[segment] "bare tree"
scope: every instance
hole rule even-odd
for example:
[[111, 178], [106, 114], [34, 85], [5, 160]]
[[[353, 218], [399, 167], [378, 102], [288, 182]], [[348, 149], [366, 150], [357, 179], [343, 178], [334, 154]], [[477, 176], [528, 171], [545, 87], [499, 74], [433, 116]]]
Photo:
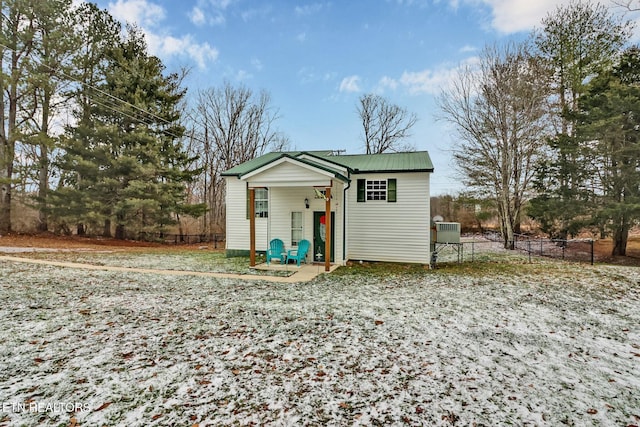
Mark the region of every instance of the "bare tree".
[[478, 68], [463, 68], [454, 80], [451, 88], [443, 91], [438, 100], [444, 119], [451, 123], [458, 134], [459, 139], [454, 148], [453, 154], [456, 166], [468, 186], [481, 196], [488, 196], [496, 202], [505, 248], [513, 248], [514, 233], [519, 227], [522, 208], [528, 196], [536, 160], [543, 153], [547, 126], [548, 73], [542, 62], [530, 55], [526, 44], [509, 44], [502, 48], [486, 48], [481, 55]]
[[289, 144], [288, 138], [274, 129], [274, 123], [278, 117], [277, 111], [272, 107], [270, 96], [265, 90], [256, 95], [250, 88], [242, 86], [234, 87], [228, 81], [220, 88], [212, 88], [199, 91], [192, 117], [194, 125], [193, 138], [197, 138], [201, 161], [199, 166], [203, 169], [203, 190], [209, 210], [209, 218], [205, 220], [205, 231], [212, 231], [214, 227], [220, 229], [224, 227], [225, 210], [224, 199], [224, 181], [220, 176], [221, 172], [263, 154], [268, 149], [279, 151], [286, 149]]
[[640, 1], [638, 0], [611, 0], [614, 6], [623, 8], [627, 11], [631, 12], [638, 11], [640, 10]]
[[367, 154], [375, 154], [390, 151], [411, 151], [415, 148], [408, 144], [403, 144], [403, 140], [410, 136], [410, 129], [414, 126], [417, 121], [417, 117], [414, 113], [410, 113], [405, 109], [397, 105], [392, 104], [386, 99], [381, 96], [373, 94], [366, 94], [360, 97], [357, 110], [363, 126], [363, 137]]

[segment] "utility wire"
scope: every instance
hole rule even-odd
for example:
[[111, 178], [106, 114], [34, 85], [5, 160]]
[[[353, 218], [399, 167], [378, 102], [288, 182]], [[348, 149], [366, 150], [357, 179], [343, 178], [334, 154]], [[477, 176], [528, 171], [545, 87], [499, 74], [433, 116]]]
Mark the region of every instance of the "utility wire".
[[[112, 111], [126, 116], [150, 127], [156, 123], [151, 122], [149, 118], [135, 116], [118, 108], [121, 106], [128, 106], [139, 112], [166, 124], [173, 127], [173, 123], [149, 111], [127, 101], [117, 97], [97, 87], [65, 73], [50, 66], [38, 60], [34, 60], [36, 64], [47, 68], [53, 73], [68, 80], [73, 81], [106, 96], [108, 100], [114, 101], [111, 106], [101, 103], [89, 94], [86, 96], [95, 104], [100, 105]], [[177, 139], [184, 138], [169, 131], [165, 130], [164, 133]], [[0, 42], [0, 47], [14, 52], [16, 50]], [[207, 142], [193, 135], [192, 134], [191, 138], [203, 144]]]

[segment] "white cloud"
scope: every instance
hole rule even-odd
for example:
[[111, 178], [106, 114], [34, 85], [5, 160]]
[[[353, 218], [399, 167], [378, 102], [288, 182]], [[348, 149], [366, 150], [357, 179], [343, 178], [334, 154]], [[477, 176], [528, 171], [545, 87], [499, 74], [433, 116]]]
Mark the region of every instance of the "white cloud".
[[[492, 27], [497, 30], [503, 33], [512, 33], [522, 31], [528, 31], [540, 25], [541, 20], [551, 12], [555, 11], [558, 6], [569, 4], [571, 0], [482, 0], [482, 2], [491, 8], [493, 17], [492, 22]], [[477, 0], [467, 0], [472, 3], [477, 4]]]
[[165, 18], [165, 9], [158, 5], [144, 0], [117, 0], [116, 3], [109, 3], [108, 7], [109, 11], [114, 18], [123, 22], [137, 23], [142, 28], [156, 25]]
[[339, 92], [359, 92], [360, 90], [359, 81], [360, 83], [360, 77], [356, 75], [345, 77], [341, 82], [339, 88]]
[[193, 43], [189, 43], [186, 50], [188, 54], [192, 59], [196, 61], [200, 69], [205, 69], [208, 63], [214, 62], [218, 58], [219, 52], [215, 47], [211, 47], [207, 42], [199, 44]]
[[468, 53], [477, 51], [477, 48], [473, 46], [469, 45], [466, 45], [459, 49], [460, 54], [461, 53]]
[[198, 26], [205, 24], [206, 20], [204, 12], [198, 7], [194, 7], [191, 12], [190, 16], [189, 17], [192, 23], [193, 23]]
[[235, 78], [236, 80], [241, 81], [247, 80], [253, 78], [253, 75], [244, 70], [240, 70], [236, 72]]
[[383, 76], [380, 80], [377, 85], [376, 92], [383, 92], [387, 89], [396, 90], [398, 86], [398, 82], [397, 80], [387, 76]]
[[186, 55], [192, 59], [200, 69], [206, 68], [207, 64], [216, 60], [219, 54], [218, 50], [207, 43], [198, 43], [193, 40], [192, 36], [188, 35], [178, 38], [171, 36], [159, 36], [152, 33], [146, 33], [149, 46], [149, 50], [154, 54], [160, 57], [169, 57]]
[[[114, 3], [110, 2], [108, 6], [109, 12], [117, 19], [124, 22], [136, 23], [143, 33], [148, 44], [150, 54], [155, 55], [163, 59], [169, 59], [173, 57], [187, 56], [196, 63], [199, 68], [204, 69], [208, 63], [215, 62], [219, 55], [219, 51], [207, 43], [200, 43], [193, 39], [192, 35], [188, 34], [180, 36], [175, 36], [164, 31], [162, 24], [166, 17], [166, 12], [164, 8], [147, 0], [118, 0]], [[194, 8], [190, 16], [193, 23], [204, 22], [205, 18], [204, 12], [198, 8]], [[225, 7], [229, 4], [230, 0], [224, 2], [220, 1], [221, 5]]]
[[478, 57], [472, 57], [465, 60], [461, 65], [451, 66], [444, 65], [434, 70], [428, 69], [416, 72], [409, 72], [405, 71], [400, 78], [400, 84], [407, 88], [410, 93], [415, 95], [420, 94], [427, 94], [438, 95], [441, 91], [449, 86], [461, 68], [469, 66], [472, 67], [478, 62]]

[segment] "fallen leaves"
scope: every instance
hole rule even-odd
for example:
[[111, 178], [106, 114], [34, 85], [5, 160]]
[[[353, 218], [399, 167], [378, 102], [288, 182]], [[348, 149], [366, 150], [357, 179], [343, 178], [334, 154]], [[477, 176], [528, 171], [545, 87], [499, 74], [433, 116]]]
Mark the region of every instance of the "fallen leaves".
[[105, 409], [111, 405], [113, 403], [111, 402], [105, 402], [97, 408], [95, 410], [96, 412], [101, 411]]
[[[18, 292], [8, 298], [9, 308], [3, 313], [24, 325], [25, 332], [14, 341], [21, 352], [5, 346], [21, 362], [19, 375], [38, 379], [38, 392], [24, 393], [31, 384], [23, 386], [24, 399], [44, 400], [42, 396], [91, 396], [93, 408], [89, 413], [59, 415], [54, 424], [66, 426], [115, 424], [146, 425], [219, 425], [227, 421], [241, 425], [295, 424], [298, 419], [313, 425], [403, 425], [471, 425], [480, 410], [500, 425], [508, 422], [507, 412], [523, 414], [522, 423], [560, 424], [559, 415], [541, 410], [557, 405], [571, 406], [576, 424], [588, 424], [605, 416], [617, 425], [631, 421], [621, 408], [630, 407], [634, 398], [620, 393], [612, 409], [596, 397], [628, 386], [628, 363], [640, 357], [640, 347], [619, 331], [639, 318], [626, 301], [618, 302], [609, 322], [595, 322], [583, 308], [586, 300], [591, 310], [605, 312], [611, 298], [595, 284], [581, 290], [581, 283], [568, 287], [545, 279], [544, 287], [536, 281], [500, 277], [501, 282], [488, 279], [470, 286], [465, 277], [448, 276], [442, 281], [426, 272], [416, 279], [399, 280], [392, 288], [375, 277], [341, 280], [330, 276], [305, 285], [275, 286], [263, 282], [209, 281], [187, 278], [167, 280], [154, 276], [102, 274], [90, 277], [68, 270], [57, 277], [49, 269], [42, 288], [28, 283], [61, 310], [59, 319], [38, 308], [17, 316], [9, 311], [24, 301]], [[36, 417], [25, 413], [22, 425], [38, 425]], [[532, 297], [545, 293], [546, 304], [543, 308], [536, 297], [521, 301], [522, 294]], [[83, 295], [90, 289], [96, 294], [79, 303], [76, 288]], [[607, 337], [607, 346], [597, 347], [593, 337]], [[585, 397], [577, 410], [575, 404], [576, 392]], [[63, 299], [45, 293], [59, 288]], [[0, 424], [11, 425], [17, 420], [5, 418]], [[18, 386], [6, 385], [17, 396]], [[567, 377], [573, 388], [563, 387]], [[589, 324], [590, 330], [574, 327]]]

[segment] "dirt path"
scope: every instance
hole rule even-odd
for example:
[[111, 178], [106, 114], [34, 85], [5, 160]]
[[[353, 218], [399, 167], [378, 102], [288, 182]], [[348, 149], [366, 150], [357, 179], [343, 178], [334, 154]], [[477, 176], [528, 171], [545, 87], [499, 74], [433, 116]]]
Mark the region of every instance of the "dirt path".
[[179, 276], [195, 276], [204, 277], [225, 278], [256, 281], [266, 281], [284, 283], [297, 283], [310, 281], [320, 273], [316, 267], [311, 265], [305, 265], [301, 267], [292, 275], [287, 277], [277, 276], [207, 272], [153, 269], [135, 268], [111, 266], [100, 266], [82, 263], [52, 261], [10, 256], [0, 256], [0, 261], [46, 265], [69, 268], [92, 270], [141, 273], [148, 274], [155, 274]]

